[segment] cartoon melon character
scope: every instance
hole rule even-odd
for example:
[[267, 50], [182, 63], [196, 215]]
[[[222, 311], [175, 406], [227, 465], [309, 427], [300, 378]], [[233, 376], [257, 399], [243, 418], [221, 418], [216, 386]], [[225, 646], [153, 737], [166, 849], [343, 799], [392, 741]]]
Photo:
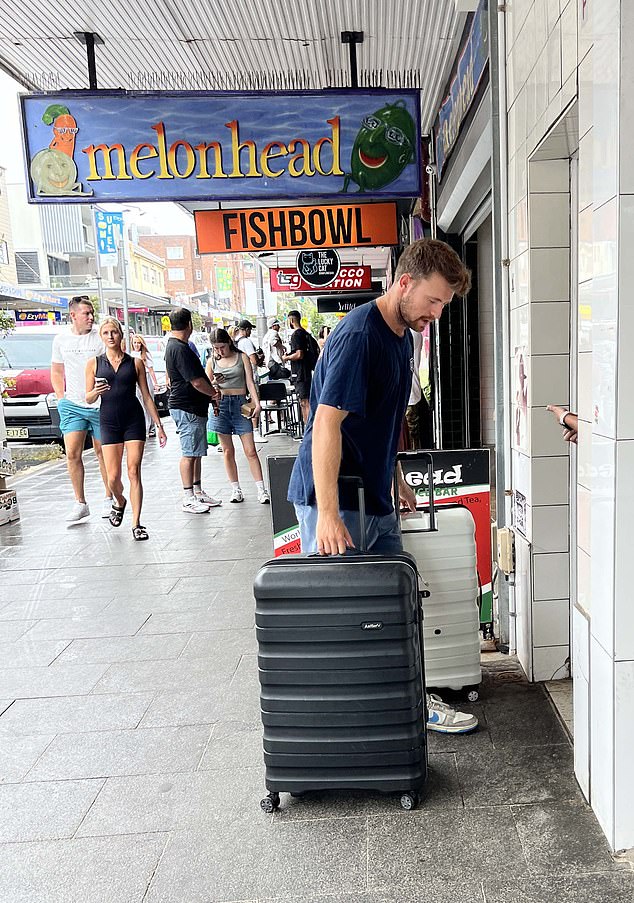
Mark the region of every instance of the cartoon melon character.
[[47, 107], [42, 117], [44, 124], [53, 126], [53, 138], [48, 147], [37, 153], [31, 162], [30, 173], [37, 187], [38, 195], [58, 196], [75, 195], [91, 196], [92, 192], [83, 192], [81, 184], [77, 180], [78, 172], [73, 158], [75, 146], [75, 137], [78, 131], [77, 123], [66, 106], [59, 104], [52, 104]]
[[389, 104], [364, 118], [360, 129], [355, 139], [351, 154], [351, 172], [345, 175], [342, 191], [346, 192], [351, 180], [359, 186], [359, 192], [381, 189], [399, 177], [407, 165], [413, 161], [415, 144], [417, 139], [415, 123], [402, 100], [393, 104]]

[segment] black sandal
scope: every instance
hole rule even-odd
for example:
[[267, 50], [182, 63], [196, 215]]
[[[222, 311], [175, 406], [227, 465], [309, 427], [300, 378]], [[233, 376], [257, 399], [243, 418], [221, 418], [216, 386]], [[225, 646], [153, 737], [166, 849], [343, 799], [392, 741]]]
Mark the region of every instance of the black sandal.
[[122, 522], [126, 506], [127, 506], [127, 500], [124, 499], [124, 503], [123, 506], [118, 506], [113, 503], [111, 511], [108, 519], [110, 523], [113, 527], [119, 527]]
[[133, 536], [136, 541], [141, 541], [148, 540], [149, 536], [146, 528], [140, 524], [132, 527], [132, 532]]

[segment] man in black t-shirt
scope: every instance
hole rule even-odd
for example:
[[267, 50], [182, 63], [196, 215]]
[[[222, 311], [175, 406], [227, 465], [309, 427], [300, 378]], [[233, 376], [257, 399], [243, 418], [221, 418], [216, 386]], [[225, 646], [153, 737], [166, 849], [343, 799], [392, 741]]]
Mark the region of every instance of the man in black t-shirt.
[[301, 315], [299, 311], [293, 310], [288, 313], [288, 324], [293, 331], [290, 340], [290, 353], [283, 356], [283, 361], [291, 363], [291, 370], [295, 386], [300, 402], [303, 420], [307, 423], [310, 412], [310, 406], [309, 402], [312, 378], [312, 370], [307, 360], [307, 355], [309, 350], [308, 335], [301, 325]]
[[182, 453], [180, 472], [183, 485], [183, 510], [192, 513], [207, 513], [211, 507], [221, 505], [221, 500], [208, 495], [201, 488], [201, 457], [207, 455], [207, 421], [209, 402], [216, 406], [219, 393], [209, 380], [198, 356], [187, 343], [193, 330], [190, 310], [181, 307], [170, 314], [171, 334], [165, 353], [166, 368], [170, 383], [169, 410], [178, 430]]

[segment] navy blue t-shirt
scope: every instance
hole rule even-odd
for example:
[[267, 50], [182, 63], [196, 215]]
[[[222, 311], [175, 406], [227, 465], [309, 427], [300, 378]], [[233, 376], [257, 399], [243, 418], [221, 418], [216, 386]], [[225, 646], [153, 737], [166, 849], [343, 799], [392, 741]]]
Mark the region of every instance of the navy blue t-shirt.
[[[391, 490], [398, 442], [412, 381], [413, 345], [409, 329], [402, 338], [391, 331], [374, 301], [356, 308], [341, 321], [326, 342], [314, 373], [310, 401], [311, 411], [305, 434], [289, 483], [288, 500], [294, 504], [315, 505], [315, 497], [312, 464], [312, 435], [314, 416], [319, 403], [350, 412], [342, 424], [342, 459], [340, 475], [361, 476], [365, 488], [366, 510], [369, 515], [385, 516], [393, 510]], [[340, 484], [340, 507], [345, 510], [356, 510], [358, 505], [356, 490]]]

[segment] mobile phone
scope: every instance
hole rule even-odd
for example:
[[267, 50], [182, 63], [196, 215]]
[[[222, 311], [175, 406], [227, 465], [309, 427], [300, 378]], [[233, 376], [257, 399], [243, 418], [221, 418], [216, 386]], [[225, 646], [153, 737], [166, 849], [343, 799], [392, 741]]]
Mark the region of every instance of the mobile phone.
[[109, 384], [107, 379], [105, 378], [96, 377], [95, 380], [95, 388], [99, 388]]

